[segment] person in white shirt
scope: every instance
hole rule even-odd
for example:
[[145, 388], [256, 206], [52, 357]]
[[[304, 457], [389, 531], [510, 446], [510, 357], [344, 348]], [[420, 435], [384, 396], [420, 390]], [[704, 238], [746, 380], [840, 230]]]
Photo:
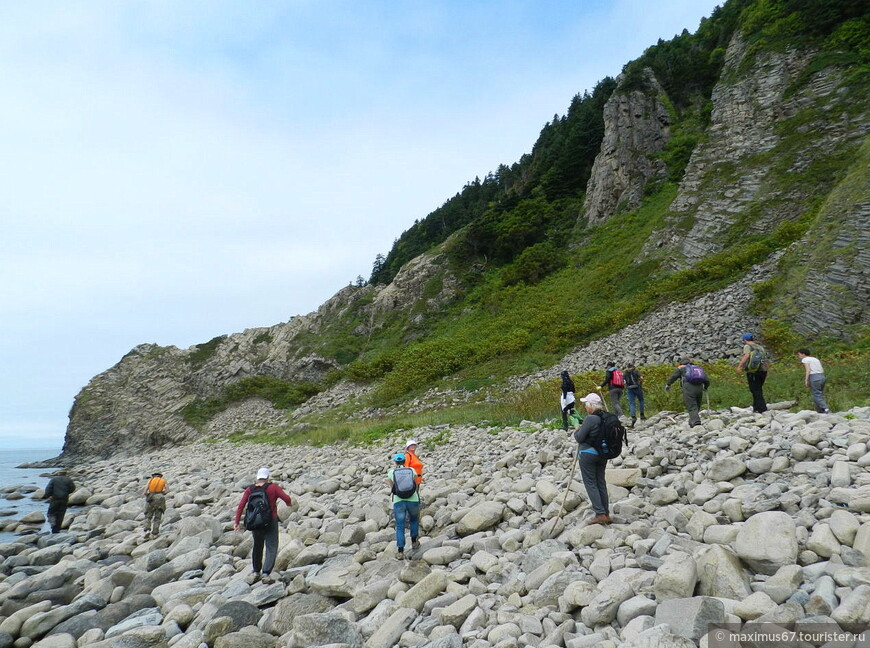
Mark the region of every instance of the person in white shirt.
[[817, 412], [822, 413], [830, 413], [830, 411], [822, 393], [826, 383], [826, 377], [821, 363], [819, 359], [811, 355], [809, 350], [805, 348], [801, 348], [797, 352], [798, 357], [805, 367], [805, 385], [809, 388]]

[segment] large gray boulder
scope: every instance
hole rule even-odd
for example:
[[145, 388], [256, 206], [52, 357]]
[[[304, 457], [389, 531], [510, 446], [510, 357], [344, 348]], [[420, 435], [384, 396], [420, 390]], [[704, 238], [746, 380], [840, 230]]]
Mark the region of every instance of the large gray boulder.
[[790, 515], [777, 511], [766, 511], [752, 516], [747, 520], [738, 533], [734, 546], [737, 555], [752, 569], [763, 574], [773, 575], [781, 566], [797, 563], [798, 547], [795, 524]]

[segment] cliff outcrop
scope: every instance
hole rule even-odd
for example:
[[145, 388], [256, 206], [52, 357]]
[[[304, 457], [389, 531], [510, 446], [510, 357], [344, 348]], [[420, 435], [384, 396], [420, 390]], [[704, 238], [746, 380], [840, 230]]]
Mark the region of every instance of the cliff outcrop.
[[729, 45], [721, 78], [713, 91], [711, 122], [703, 140], [693, 153], [671, 208], [670, 224], [648, 240], [648, 251], [664, 251], [675, 266], [692, 265], [706, 256], [728, 248], [743, 237], [768, 233], [785, 222], [797, 222], [819, 208], [819, 198], [827, 195], [837, 182], [837, 161], [853, 154], [870, 132], [870, 117], [866, 100], [851, 90], [845, 70], [832, 65], [812, 72], [809, 66], [816, 56], [816, 51], [751, 52], [743, 36], [737, 33]]
[[584, 213], [591, 224], [601, 222], [620, 210], [634, 209], [641, 204], [644, 188], [651, 181], [664, 179], [667, 172], [665, 163], [656, 157], [664, 148], [670, 138], [670, 117], [663, 99], [664, 92], [651, 70], [645, 69], [640, 89], [624, 89], [619, 86], [604, 107], [605, 132], [600, 151], [596, 157], [587, 189]]
[[[235, 407], [204, 426], [192, 424], [184, 411], [191, 406], [219, 397], [225, 388], [244, 379], [262, 375], [291, 383], [321, 383], [340, 363], [319, 352], [319, 346], [336, 327], [352, 327], [354, 335], [370, 336], [386, 319], [414, 311], [407, 321], [419, 322], [425, 314], [450, 301], [461, 288], [451, 273], [445, 272], [443, 254], [424, 254], [407, 265], [389, 286], [346, 286], [312, 313], [266, 328], [253, 328], [185, 349], [148, 344], [138, 345], [111, 368], [93, 378], [75, 398], [63, 450], [64, 456], [128, 454], [166, 445], [180, 444], [197, 438], [272, 427], [287, 420], [288, 412], [272, 408], [268, 402], [256, 400], [252, 406]], [[419, 299], [431, 281], [437, 281], [439, 289], [430, 296]], [[328, 405], [329, 393], [317, 400]]]

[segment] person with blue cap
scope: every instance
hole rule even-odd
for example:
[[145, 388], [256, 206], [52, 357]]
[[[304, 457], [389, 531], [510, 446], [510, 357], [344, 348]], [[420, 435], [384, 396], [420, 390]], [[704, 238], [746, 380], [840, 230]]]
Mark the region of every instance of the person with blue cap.
[[397, 453], [393, 456], [394, 466], [387, 472], [387, 478], [392, 496], [393, 512], [396, 524], [397, 559], [404, 559], [406, 521], [408, 522], [413, 550], [419, 549], [419, 518], [420, 502], [418, 490], [418, 475], [415, 469], [405, 465], [406, 457], [404, 453]]
[[746, 333], [741, 337], [744, 344], [742, 352], [743, 354], [737, 368], [738, 373], [745, 372], [749, 389], [753, 399], [753, 412], [762, 413], [768, 410], [763, 392], [763, 386], [766, 379], [768, 370], [767, 355], [765, 349], [754, 340], [754, 336], [750, 333]]

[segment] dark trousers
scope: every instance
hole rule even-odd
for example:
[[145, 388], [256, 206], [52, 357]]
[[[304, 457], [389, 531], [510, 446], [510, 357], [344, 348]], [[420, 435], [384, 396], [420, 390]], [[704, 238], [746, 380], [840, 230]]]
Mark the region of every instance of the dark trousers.
[[68, 502], [66, 498], [60, 499], [51, 498], [48, 508], [47, 515], [47, 519], [51, 527], [52, 533], [57, 533], [61, 531], [62, 526], [66, 510], [67, 510]]
[[623, 387], [609, 387], [609, 394], [611, 405], [613, 409], [613, 413], [619, 417], [623, 417], [623, 411], [620, 402], [623, 391]]
[[753, 398], [753, 403], [752, 407], [755, 412], [760, 413], [767, 411], [767, 407], [763, 392], [763, 385], [766, 379], [767, 371], [759, 371], [751, 373], [746, 372], [748, 386]]
[[600, 457], [599, 455], [585, 452], [579, 452], [579, 462], [582, 480], [592, 507], [596, 514], [609, 514], [609, 500], [605, 478], [605, 471], [607, 460]]
[[683, 401], [686, 406], [689, 418], [689, 425], [693, 426], [702, 424], [699, 412], [702, 404], [703, 385], [699, 385], [683, 382], [682, 387]]
[[[277, 520], [273, 518], [269, 525], [262, 529], [256, 529], [252, 530], [253, 541], [252, 558], [252, 563], [253, 571], [259, 573], [261, 570], [264, 575], [270, 574], [274, 566], [277, 555], [278, 543], [278, 524]], [[265, 547], [265, 563], [263, 558], [264, 552]]]
[[626, 391], [629, 403], [630, 415], [632, 419], [636, 419], [636, 408], [635, 401], [636, 399], [639, 406], [639, 411], [641, 418], [645, 418], [645, 411], [644, 394], [641, 386], [635, 387], [628, 387]]

